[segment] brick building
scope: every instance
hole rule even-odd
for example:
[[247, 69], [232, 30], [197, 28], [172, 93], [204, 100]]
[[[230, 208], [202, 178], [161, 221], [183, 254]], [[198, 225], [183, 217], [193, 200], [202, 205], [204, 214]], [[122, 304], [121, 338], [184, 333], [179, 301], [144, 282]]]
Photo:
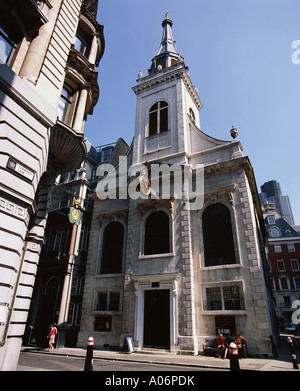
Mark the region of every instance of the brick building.
[[285, 322], [291, 322], [291, 316], [295, 310], [292, 306], [293, 301], [300, 299], [300, 234], [282, 218], [277, 213], [272, 205], [265, 206], [264, 216], [267, 233], [269, 238], [268, 253], [268, 263], [274, 299], [275, 308], [278, 322], [278, 327], [283, 329]]

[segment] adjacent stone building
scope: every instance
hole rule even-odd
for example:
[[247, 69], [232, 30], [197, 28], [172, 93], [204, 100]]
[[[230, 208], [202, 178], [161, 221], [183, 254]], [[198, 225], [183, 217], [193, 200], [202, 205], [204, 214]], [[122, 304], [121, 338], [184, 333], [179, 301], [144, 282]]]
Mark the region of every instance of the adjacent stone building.
[[31, 299], [40, 252], [44, 241], [44, 233], [48, 214], [47, 207], [48, 189], [58, 175], [78, 169], [86, 156], [86, 148], [83, 138], [83, 130], [87, 115], [92, 113], [99, 96], [96, 70], [104, 50], [103, 27], [96, 22], [97, 1], [67, 0], [16, 1], [4, 0], [0, 2], [0, 133], [1, 137], [0, 170], [1, 181], [0, 186], [0, 370], [13, 370], [17, 364]]
[[[47, 336], [51, 325], [55, 322], [58, 326], [58, 334], [55, 347], [75, 347], [80, 324], [82, 303], [91, 219], [93, 208], [93, 203], [89, 195], [95, 189], [97, 167], [101, 164], [106, 164], [118, 159], [117, 155], [127, 150], [128, 146], [121, 137], [116, 143], [95, 147], [86, 141], [87, 155], [83, 165], [78, 169], [68, 173], [60, 174], [49, 190], [48, 203], [48, 216], [45, 234], [45, 243], [41, 252], [31, 304], [27, 322], [26, 332], [23, 338], [23, 345], [36, 345], [44, 347], [48, 346]], [[78, 220], [74, 221], [72, 213], [78, 214]]]
[[265, 250], [267, 239], [252, 167], [248, 157], [244, 157], [235, 127], [231, 129], [232, 141], [218, 140], [200, 130], [199, 112], [202, 106], [197, 90], [192, 82], [183, 58], [177, 49], [172, 34], [172, 21], [166, 17], [162, 24], [163, 34], [159, 51], [153, 59], [148, 75], [144, 77], [141, 71], [133, 90], [137, 97], [135, 129], [133, 142], [126, 155], [112, 168], [107, 167], [107, 172], [101, 172], [97, 188], [93, 196], [94, 204], [81, 323], [78, 346], [85, 347], [88, 337], [94, 336], [96, 348], [121, 349], [125, 337], [132, 336], [136, 350], [150, 348], [167, 349], [176, 353], [196, 354], [203, 352], [203, 344], [220, 332], [232, 334], [237, 330], [247, 339], [248, 354], [272, 355], [271, 335], [275, 341], [274, 310], [268, 275]]

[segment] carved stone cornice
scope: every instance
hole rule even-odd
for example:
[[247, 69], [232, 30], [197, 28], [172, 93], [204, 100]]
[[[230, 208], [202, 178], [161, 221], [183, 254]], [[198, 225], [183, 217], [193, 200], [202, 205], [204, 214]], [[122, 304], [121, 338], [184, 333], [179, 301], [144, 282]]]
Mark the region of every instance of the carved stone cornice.
[[107, 220], [114, 221], [121, 220], [125, 223], [127, 223], [128, 217], [128, 211], [123, 209], [119, 209], [121, 210], [113, 210], [105, 211], [101, 211], [98, 215], [99, 226], [102, 227], [104, 221], [109, 221]]
[[195, 86], [193, 86], [184, 63], [182, 62], [167, 68], [163, 70], [152, 75], [146, 76], [142, 78], [138, 79], [138, 84], [132, 88], [136, 95], [140, 94], [146, 91], [170, 82], [177, 79], [182, 79], [190, 95], [199, 111], [203, 106], [201, 102], [196, 89]]

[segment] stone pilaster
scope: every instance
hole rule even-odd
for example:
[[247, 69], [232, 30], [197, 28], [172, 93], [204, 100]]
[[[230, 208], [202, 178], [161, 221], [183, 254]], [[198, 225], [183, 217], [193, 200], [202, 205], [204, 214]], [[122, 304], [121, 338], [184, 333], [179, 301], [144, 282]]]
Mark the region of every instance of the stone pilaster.
[[195, 296], [193, 258], [192, 249], [191, 215], [191, 211], [189, 209], [189, 203], [187, 199], [182, 202], [181, 215], [181, 232], [182, 254], [182, 270], [181, 291], [180, 300], [181, 302], [179, 314], [179, 342], [180, 350], [185, 353], [198, 354], [196, 335], [195, 306]]

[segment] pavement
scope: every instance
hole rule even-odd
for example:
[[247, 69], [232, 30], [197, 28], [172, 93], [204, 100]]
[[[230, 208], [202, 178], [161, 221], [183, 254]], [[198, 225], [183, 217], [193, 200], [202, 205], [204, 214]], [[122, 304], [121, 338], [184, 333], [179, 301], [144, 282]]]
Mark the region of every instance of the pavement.
[[[99, 350], [93, 349], [93, 359], [103, 359], [107, 360], [162, 364], [166, 365], [204, 368], [211, 369], [230, 369], [230, 363], [228, 359], [223, 359], [200, 355], [195, 356], [189, 355], [179, 355], [165, 351], [156, 350], [154, 349], [141, 351], [130, 353], [117, 351]], [[291, 371], [300, 373], [300, 337], [292, 336], [294, 345], [296, 356], [296, 360], [299, 369], [295, 369], [293, 364], [289, 346], [287, 342], [287, 335], [281, 335], [277, 358], [262, 358], [252, 357], [239, 359], [240, 369], [246, 371]], [[40, 353], [71, 357], [86, 357], [86, 349], [74, 348], [61, 348], [53, 349], [50, 354], [47, 349], [29, 346], [22, 346], [21, 352]], [[16, 371], [31, 370], [36, 370], [25, 367], [18, 366]]]

